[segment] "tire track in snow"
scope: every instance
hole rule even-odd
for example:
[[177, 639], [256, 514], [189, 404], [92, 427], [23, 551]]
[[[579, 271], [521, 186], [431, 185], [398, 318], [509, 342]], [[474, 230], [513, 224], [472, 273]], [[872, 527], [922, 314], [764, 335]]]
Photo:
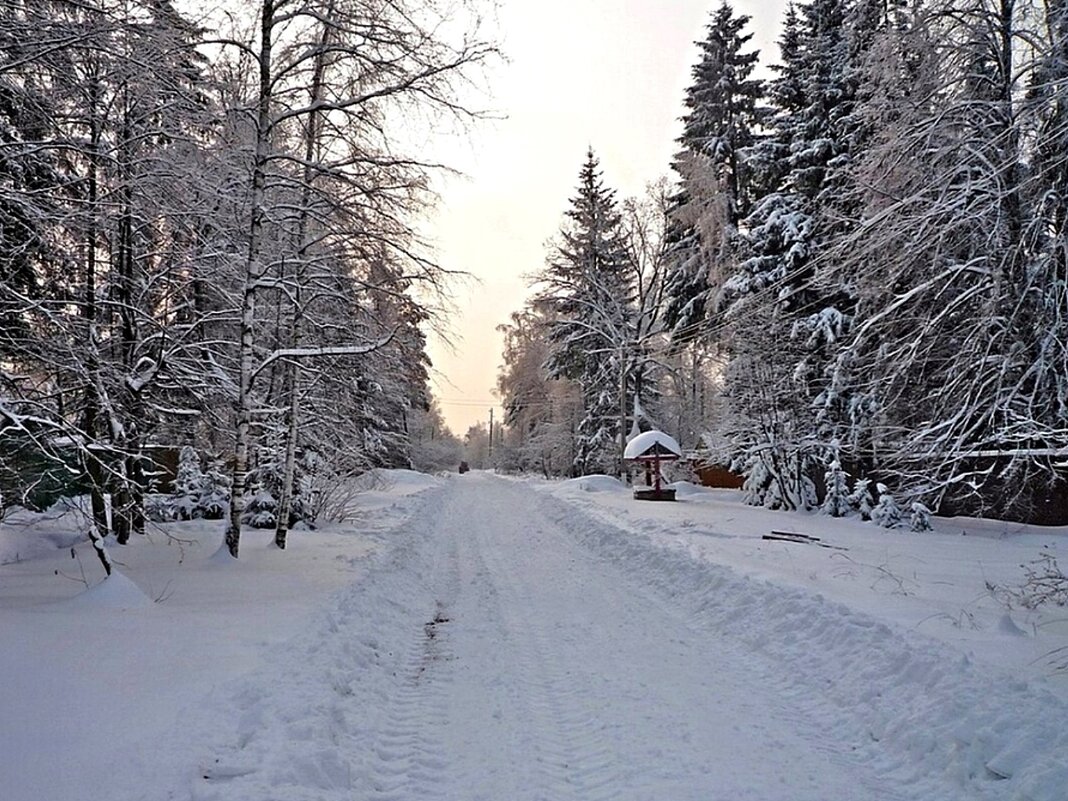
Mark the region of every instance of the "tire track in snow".
[[[589, 581], [590, 591], [611, 589], [609, 604], [600, 606], [602, 623], [609, 619], [602, 610], [612, 607], [622, 618], [659, 625], [649, 643], [655, 648], [668, 644], [658, 637], [675, 638], [683, 682], [696, 661], [721, 676], [713, 686], [681, 688], [693, 701], [690, 708], [708, 705], [711, 715], [724, 714], [730, 719], [710, 725], [697, 719], [678, 718], [676, 732], [662, 729], [662, 735], [704, 738], [729, 753], [738, 749], [722, 748], [722, 740], [733, 733], [759, 744], [758, 755], [728, 778], [716, 777], [717, 763], [711, 752], [709, 772], [694, 763], [680, 768], [674, 777], [666, 762], [632, 750], [634, 744], [605, 736], [605, 724], [620, 717], [618, 698], [599, 715], [594, 715], [588, 699], [604, 700], [604, 687], [589, 684], [591, 675], [561, 650], [560, 631], [541, 619], [530, 620], [528, 634], [542, 677], [541, 697], [566, 744], [561, 753], [576, 756], [576, 765], [559, 758], [557, 764], [572, 770], [555, 771], [552, 778], [570, 788], [569, 798], [645, 798], [648, 791], [636, 789], [644, 773], [657, 773], [687, 798], [709, 798], [721, 784], [735, 782], [747, 798], [825, 798], [824, 791], [850, 787], [849, 794], [833, 797], [868, 797], [888, 801], [904, 798], [854, 757], [849, 739], [810, 715], [804, 703], [820, 693], [811, 686], [802, 694], [781, 665], [774, 665], [735, 643], [722, 641], [689, 606], [694, 598], [666, 596], [600, 553], [579, 546], [570, 531], [585, 528], [589, 520], [556, 514], [560, 511], [529, 499], [517, 516], [531, 522], [522, 539], [540, 553], [572, 550], [568, 559], [575, 565], [576, 581]], [[752, 790], [769, 755], [772, 762], [782, 758], [794, 760], [800, 786], [780, 796], [783, 790]], [[638, 712], [655, 719], [660, 712], [641, 707], [651, 702], [640, 689], [635, 694], [616, 664], [600, 667], [637, 705]], [[515, 608], [539, 608], [533, 584], [508, 571], [506, 564], [497, 572], [512, 579], [511, 588], [520, 602]], [[672, 744], [656, 741], [656, 733], [649, 733], [654, 751]], [[724, 598], [709, 592], [708, 601], [722, 606]], [[521, 502], [517, 499], [509, 503], [513, 518]], [[646, 767], [635, 771], [631, 767], [645, 763]]]
[[[537, 614], [539, 604], [532, 598], [525, 585], [514, 572], [514, 566], [496, 564], [494, 574], [505, 587], [510, 601], [502, 607], [508, 630], [517, 634], [512, 638], [517, 658], [516, 678], [523, 682], [532, 716], [533, 751], [539, 779], [535, 787], [535, 798], [551, 801], [567, 799], [578, 801], [600, 801], [619, 797], [618, 781], [619, 775], [613, 750], [582, 701], [592, 693], [579, 665], [563, 663], [554, 635], [547, 631], [547, 622]], [[517, 614], [526, 609], [530, 614]]]
[[207, 738], [210, 751], [201, 761], [185, 797], [198, 801], [348, 801], [367, 798], [368, 770], [388, 763], [391, 757], [409, 760], [404, 781], [410, 787], [435, 785], [434, 742], [406, 738], [398, 728], [375, 741], [382, 758], [375, 763], [367, 746], [375, 734], [386, 733], [388, 726], [369, 728], [367, 717], [393, 703], [409, 731], [420, 729], [418, 720], [433, 720], [433, 712], [421, 711], [419, 697], [398, 692], [408, 674], [401, 667], [412, 663], [410, 653], [419, 638], [405, 633], [408, 622], [434, 608], [417, 579], [428, 568], [412, 557], [424, 551], [425, 521], [435, 519], [445, 494], [440, 490], [427, 492], [415, 502], [413, 513], [381, 538], [386, 547], [376, 555], [365, 578], [338, 593], [334, 605], [298, 637], [267, 652], [262, 666], [240, 679], [218, 688], [205, 704], [220, 709], [210, 717], [218, 723]]
[[395, 676], [395, 689], [380, 712], [374, 741], [367, 749], [369, 756], [367, 787], [369, 801], [406, 801], [442, 798], [442, 786], [449, 760], [442, 734], [448, 720], [448, 694], [453, 678], [449, 663], [454, 659], [450, 640], [451, 608], [455, 601], [459, 584], [458, 554], [455, 540], [435, 536], [432, 541], [438, 545], [429, 559], [431, 567], [426, 586], [435, 601], [427, 609], [424, 622], [409, 625], [409, 641], [399, 674]]

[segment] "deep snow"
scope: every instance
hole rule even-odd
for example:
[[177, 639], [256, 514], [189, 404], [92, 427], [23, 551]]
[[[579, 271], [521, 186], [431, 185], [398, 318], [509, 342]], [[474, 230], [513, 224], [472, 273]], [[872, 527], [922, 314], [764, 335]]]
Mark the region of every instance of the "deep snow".
[[[986, 583], [1011, 584], [1042, 547], [1064, 556], [1065, 530], [1029, 530], [973, 521], [938, 521], [935, 533], [888, 532], [854, 521], [750, 510], [732, 494], [680, 485], [677, 504], [638, 503], [615, 479], [592, 477], [571, 482], [530, 482], [478, 474], [440, 479], [398, 471], [354, 498], [348, 521], [316, 531], [296, 531], [286, 553], [267, 547], [268, 533], [248, 531], [239, 563], [211, 559], [222, 535], [218, 523], [171, 524], [127, 548], [111, 548], [122, 575], [106, 581], [86, 542], [75, 546], [91, 589], [67, 549], [78, 540], [77, 517], [20, 515], [0, 525], [0, 786], [7, 801], [107, 799], [399, 799], [753, 799], [786, 801], [856, 799], [1024, 799], [1062, 801], [1068, 797], [1068, 678], [1056, 668], [1068, 642], [1065, 610], [1008, 611], [986, 591]], [[836, 548], [761, 540], [771, 528], [814, 534]]]

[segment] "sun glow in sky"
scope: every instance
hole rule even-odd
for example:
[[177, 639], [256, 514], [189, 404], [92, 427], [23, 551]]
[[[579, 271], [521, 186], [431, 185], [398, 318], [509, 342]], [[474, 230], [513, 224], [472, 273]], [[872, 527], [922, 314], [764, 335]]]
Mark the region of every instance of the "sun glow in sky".
[[[522, 307], [528, 294], [529, 276], [543, 264], [546, 243], [559, 229], [588, 147], [592, 146], [601, 161], [605, 182], [622, 198], [641, 194], [646, 184], [669, 174], [690, 74], [706, 24], [721, 0], [503, 0], [495, 23], [507, 60], [488, 75], [492, 96], [488, 104], [506, 119], [479, 123], [448, 161], [467, 176], [449, 180], [441, 191], [441, 209], [431, 234], [436, 241], [439, 262], [448, 269], [468, 271], [473, 279], [455, 286], [455, 314], [450, 322], [452, 347], [434, 337], [429, 351], [435, 367], [434, 388], [450, 428], [461, 437], [475, 423], [489, 421], [503, 341], [496, 328]], [[786, 0], [734, 0], [735, 11], [752, 16], [753, 46], [761, 51], [763, 65], [777, 58], [776, 38]]]

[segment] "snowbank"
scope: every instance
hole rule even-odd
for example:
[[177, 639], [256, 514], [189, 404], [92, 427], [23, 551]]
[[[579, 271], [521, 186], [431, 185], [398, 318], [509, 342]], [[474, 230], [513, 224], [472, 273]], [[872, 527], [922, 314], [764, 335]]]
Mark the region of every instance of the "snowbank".
[[190, 797], [176, 792], [188, 786], [190, 769], [204, 756], [203, 738], [232, 724], [213, 687], [228, 686], [259, 668], [277, 645], [319, 627], [334, 595], [366, 574], [375, 560], [397, 553], [409, 523], [440, 481], [406, 471], [384, 471], [380, 486], [351, 496], [351, 523], [291, 532], [291, 547], [281, 552], [271, 545], [272, 532], [245, 529], [240, 560], [212, 558], [222, 543], [223, 521], [192, 521], [156, 525], [124, 547], [108, 544], [118, 571], [107, 579], [87, 540], [79, 515], [63, 509], [42, 516], [20, 512], [0, 523], [0, 552], [12, 557], [0, 566], [0, 716], [0, 795], [6, 801], [96, 801], [101, 798], [129, 801]]
[[562, 481], [561, 486], [564, 491], [573, 491], [598, 493], [603, 492], [620, 492], [625, 490], [624, 484], [617, 478], [605, 475], [590, 475]]
[[153, 601], [131, 580], [116, 570], [111, 575], [65, 603], [112, 610], [144, 608], [153, 606]]
[[[619, 517], [619, 509], [594, 499], [584, 504], [588, 521], [575, 526], [575, 496], [561, 496], [551, 514], [561, 522], [568, 521], [576, 536], [587, 546], [676, 601], [689, 604], [693, 617], [723, 637], [741, 642], [788, 668], [793, 681], [780, 689], [803, 705], [814, 690], [831, 700], [831, 713], [820, 707], [807, 708], [829, 729], [844, 730], [861, 746], [859, 756], [872, 760], [884, 759], [887, 752], [898, 754], [899, 765], [890, 767], [903, 786], [922, 784], [925, 776], [946, 776], [962, 789], [960, 799], [1012, 799], [1016, 801], [1065, 801], [1068, 784], [1068, 702], [1062, 688], [1037, 678], [1025, 680], [983, 664], [937, 640], [886, 623], [817, 592], [786, 586], [714, 563], [706, 551], [688, 547], [696, 536], [695, 509], [687, 509], [691, 524], [645, 534], [645, 521]], [[831, 558], [815, 546], [775, 544], [744, 538], [750, 551], [766, 543], [782, 559]], [[999, 628], [990, 633], [1004, 650], [1017, 647], [1020, 633]], [[730, 541], [730, 526], [720, 517], [716, 545]], [[783, 527], [798, 523], [802, 516], [778, 515], [773, 518]], [[672, 512], [658, 509], [641, 512], [647, 520]], [[746, 506], [729, 510], [737, 519], [746, 515]], [[922, 554], [921, 535], [911, 535]]]

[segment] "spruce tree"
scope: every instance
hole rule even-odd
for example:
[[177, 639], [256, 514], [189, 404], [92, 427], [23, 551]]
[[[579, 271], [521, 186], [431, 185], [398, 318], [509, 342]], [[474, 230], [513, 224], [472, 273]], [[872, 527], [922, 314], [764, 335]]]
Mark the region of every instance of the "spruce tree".
[[626, 395], [626, 364], [633, 331], [633, 288], [629, 283], [628, 254], [621, 216], [617, 209], [614, 191], [605, 187], [598, 161], [591, 148], [580, 171], [578, 189], [566, 214], [567, 220], [539, 278], [541, 288], [533, 301], [549, 315], [548, 335], [551, 351], [546, 365], [550, 376], [575, 380], [580, 384], [584, 403], [583, 416], [577, 426], [573, 473], [578, 474], [613, 471], [620, 436], [627, 432], [621, 428], [621, 395]]
[[728, 272], [739, 220], [748, 214], [752, 199], [752, 176], [746, 153], [755, 141], [762, 118], [763, 81], [751, 77], [759, 58], [758, 51], [745, 52], [753, 34], [745, 32], [751, 18], [736, 14], [726, 1], [713, 13], [704, 40], [698, 43], [701, 58], [692, 70], [693, 81], [685, 96], [684, 130], [678, 141], [682, 148], [673, 165], [680, 178], [680, 187], [673, 200], [671, 212], [671, 264], [666, 283], [665, 321], [678, 342], [693, 339], [704, 319], [710, 293], [720, 282], [714, 278]]
[[[847, 168], [867, 138], [862, 120], [854, 114], [861, 64], [885, 15], [875, 14], [871, 3], [842, 0], [813, 0], [788, 9], [780, 42], [781, 63], [768, 91], [772, 109], [764, 138], [751, 148], [749, 160], [760, 195], [740, 225], [746, 256], [724, 284], [719, 303], [732, 325], [731, 360], [739, 368], [728, 370], [728, 389], [734, 408], [751, 428], [735, 439], [742, 448], [753, 448], [767, 461], [762, 470], [787, 484], [786, 497], [804, 499], [811, 469], [818, 469], [820, 450], [838, 436], [850, 400], [834, 377], [835, 356], [852, 323], [854, 302], [849, 283], [826, 280], [826, 252], [853, 224], [854, 211], [843, 203], [841, 189], [848, 176]], [[769, 370], [777, 376], [773, 384], [760, 377]], [[799, 465], [779, 476], [780, 465]]]

